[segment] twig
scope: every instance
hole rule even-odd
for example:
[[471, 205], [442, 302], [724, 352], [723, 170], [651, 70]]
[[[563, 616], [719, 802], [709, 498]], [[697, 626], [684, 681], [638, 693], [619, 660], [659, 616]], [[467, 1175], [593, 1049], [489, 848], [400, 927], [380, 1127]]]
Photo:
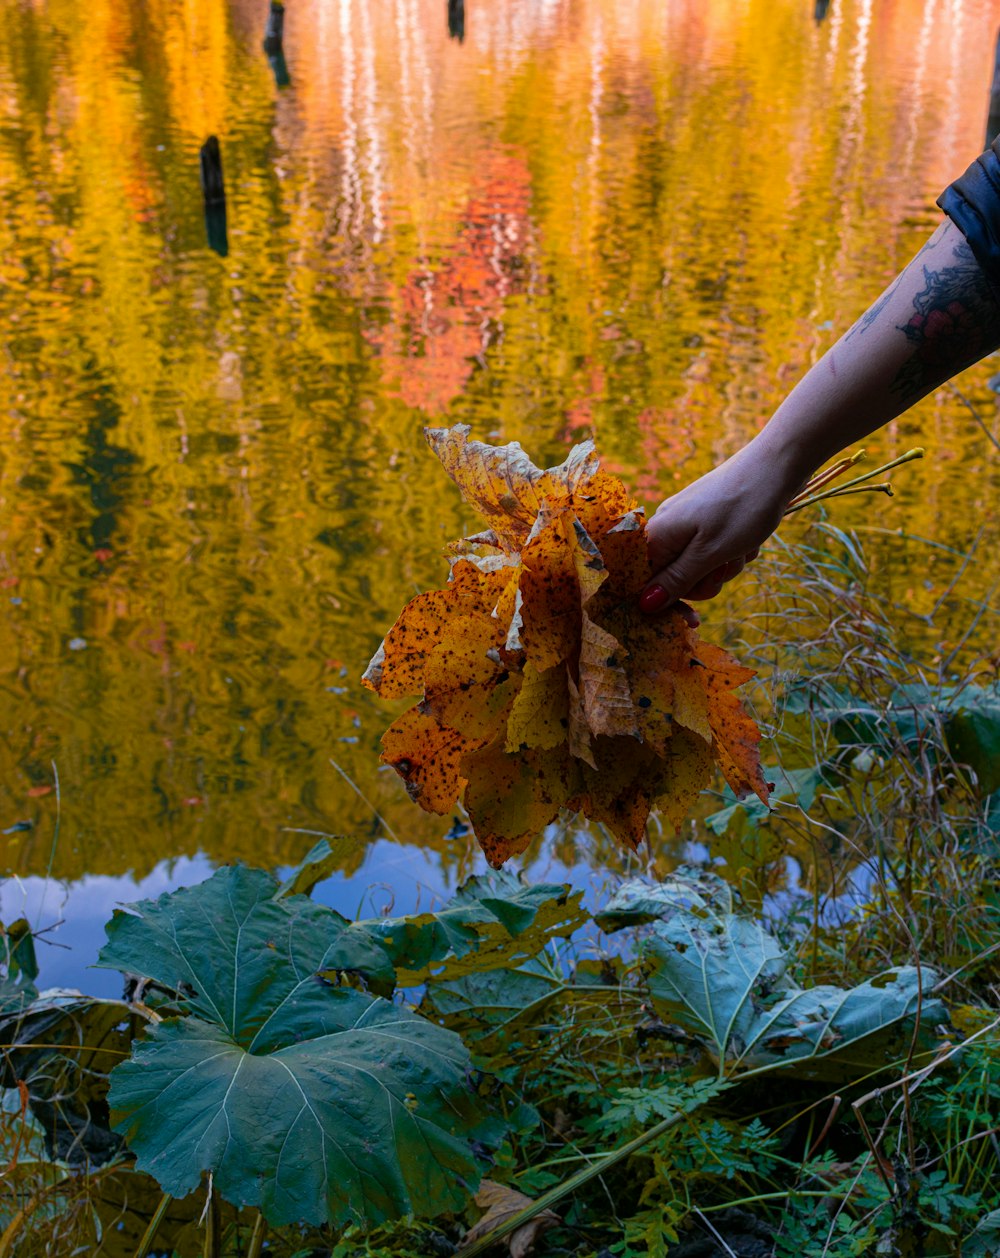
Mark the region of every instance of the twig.
[[267, 1224], [262, 1214], [259, 1210], [257, 1215], [247, 1252], [247, 1258], [260, 1258], [260, 1256], [267, 1229]]
[[853, 455], [842, 458], [826, 469], [816, 473], [791, 500], [789, 505], [792, 505], [816, 492], [866, 457], [866, 449], [861, 449]]
[[357, 785], [331, 756], [329, 762], [352, 788], [358, 796], [371, 810], [376, 819], [380, 822], [386, 831], [398, 844], [401, 840], [386, 820], [378, 811]]
[[146, 1258], [152, 1246], [157, 1231], [169, 1205], [171, 1200], [170, 1194], [164, 1193], [155, 1211], [135, 1253], [134, 1258]]
[[807, 1161], [814, 1157], [817, 1150], [824, 1140], [832, 1126], [842, 1103], [842, 1099], [840, 1095], [833, 1096], [833, 1102], [825, 1123], [819, 1134], [808, 1149], [806, 1156]]
[[1000, 443], [994, 434], [990, 432], [973, 403], [953, 384], [949, 382], [948, 387], [952, 393], [956, 395], [969, 411], [975, 421], [988, 439], [999, 452], [1000, 450]]
[[795, 500], [793, 505], [786, 509], [785, 516], [806, 506], [811, 505], [828, 497], [841, 495], [846, 491], [863, 484], [882, 474], [913, 460], [924, 457], [924, 450], [919, 446], [908, 451], [897, 458], [845, 483], [844, 485], [812, 495], [808, 498]]
[[804, 507], [808, 506], [837, 497], [869, 492], [881, 492], [889, 496], [894, 496], [894, 492], [891, 482], [881, 482], [876, 485], [844, 486], [826, 490], [801, 502], [797, 505], [788, 507], [784, 514], [788, 515]]

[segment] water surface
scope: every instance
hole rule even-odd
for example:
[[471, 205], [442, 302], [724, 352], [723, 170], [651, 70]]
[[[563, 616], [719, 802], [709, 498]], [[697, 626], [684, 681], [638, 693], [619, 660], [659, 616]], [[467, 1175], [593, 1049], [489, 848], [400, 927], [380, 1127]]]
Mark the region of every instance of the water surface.
[[[424, 446], [422, 427], [465, 421], [484, 439], [520, 440], [539, 462], [560, 461], [569, 443], [593, 435], [607, 459], [650, 505], [743, 444], [809, 365], [866, 306], [938, 222], [934, 198], [982, 147], [999, 5], [988, 0], [834, 0], [822, 22], [806, 0], [466, 0], [463, 30], [449, 30], [446, 0], [292, 0], [286, 13], [286, 75], [263, 54], [264, 0], [0, 0], [0, 622], [0, 827], [31, 823], [3, 837], [5, 918], [26, 908], [85, 957], [113, 900], [200, 877], [219, 861], [291, 865], [321, 832], [344, 836], [336, 902], [351, 913], [378, 883], [411, 908], [482, 864], [466, 836], [411, 806], [395, 776], [377, 767], [378, 738], [394, 713], [357, 684], [367, 659], [407, 598], [444, 580], [443, 544], [476, 525]], [[904, 530], [964, 552], [995, 509], [998, 458], [957, 397], [943, 389], [878, 437], [872, 452], [887, 458], [919, 442], [934, 456], [883, 507], [841, 504], [836, 522]], [[872, 535], [872, 563], [888, 597], [933, 602], [946, 582], [921, 546]], [[198, 179], [198, 150], [210, 133], [219, 136], [228, 193], [225, 255], [210, 248]], [[533, 876], [593, 859], [593, 841], [563, 831], [535, 861]], [[992, 361], [966, 374], [961, 387], [990, 427], [997, 422]], [[997, 547], [983, 548], [976, 575], [985, 593], [1000, 573]], [[705, 631], [721, 642], [738, 630], [723, 603]]]

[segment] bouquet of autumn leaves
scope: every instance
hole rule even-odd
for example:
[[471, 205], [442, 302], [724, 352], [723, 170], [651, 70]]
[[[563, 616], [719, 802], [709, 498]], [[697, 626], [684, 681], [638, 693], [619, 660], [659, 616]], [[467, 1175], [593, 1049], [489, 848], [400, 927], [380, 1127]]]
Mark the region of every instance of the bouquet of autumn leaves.
[[760, 770], [758, 728], [733, 691], [755, 674], [719, 648], [701, 640], [678, 610], [655, 619], [640, 614], [637, 599], [650, 578], [643, 514], [616, 477], [601, 469], [591, 441], [575, 446], [563, 464], [543, 471], [532, 464], [517, 442], [496, 448], [470, 439], [468, 425], [426, 430], [427, 440], [469, 504], [481, 514], [489, 529], [451, 545], [451, 573], [446, 589], [422, 593], [408, 603], [368, 667], [363, 683], [383, 698], [422, 697], [384, 733], [381, 758], [400, 774], [412, 799], [429, 812], [447, 814], [461, 796], [477, 838], [494, 868], [521, 851], [565, 807], [602, 823], [627, 847], [637, 849], [653, 805], [677, 828], [717, 764], [737, 796], [755, 792], [766, 804], [769, 790]]

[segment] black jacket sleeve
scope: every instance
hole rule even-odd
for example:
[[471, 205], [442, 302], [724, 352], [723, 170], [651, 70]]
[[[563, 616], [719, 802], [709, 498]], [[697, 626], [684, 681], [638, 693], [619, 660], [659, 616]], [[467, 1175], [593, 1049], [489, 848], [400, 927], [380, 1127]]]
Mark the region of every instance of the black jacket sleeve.
[[1000, 135], [991, 146], [969, 166], [965, 173], [952, 183], [937, 200], [937, 204], [963, 233], [996, 298], [1000, 303]]

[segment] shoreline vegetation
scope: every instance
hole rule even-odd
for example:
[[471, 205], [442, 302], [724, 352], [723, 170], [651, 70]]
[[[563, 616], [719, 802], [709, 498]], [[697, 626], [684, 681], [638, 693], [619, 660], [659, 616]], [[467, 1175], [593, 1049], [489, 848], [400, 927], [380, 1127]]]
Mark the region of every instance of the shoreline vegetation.
[[[856, 536], [820, 524], [821, 550], [775, 546], [759, 581], [775, 594], [743, 627], [742, 657], [763, 666], [753, 699], [766, 736], [766, 769], [776, 783], [771, 808], [719, 792], [718, 808], [691, 828], [698, 863], [618, 884], [590, 911], [570, 885], [527, 883], [507, 871], [471, 878], [436, 912], [351, 922], [308, 896], [332, 867], [325, 840], [282, 882], [266, 871], [224, 866], [205, 882], [115, 913], [100, 963], [124, 973], [122, 1001], [46, 992], [28, 925], [6, 923], [1, 1034], [4, 1070], [0, 1258], [71, 1253], [382, 1258], [432, 1254], [642, 1255], [994, 1254], [1000, 1249], [1000, 1150], [996, 1122], [1000, 1051], [1000, 753], [998, 666], [959, 639], [934, 654], [904, 648], [899, 618], [866, 592], [865, 559]], [[785, 891], [791, 859], [801, 868], [797, 893]]]

